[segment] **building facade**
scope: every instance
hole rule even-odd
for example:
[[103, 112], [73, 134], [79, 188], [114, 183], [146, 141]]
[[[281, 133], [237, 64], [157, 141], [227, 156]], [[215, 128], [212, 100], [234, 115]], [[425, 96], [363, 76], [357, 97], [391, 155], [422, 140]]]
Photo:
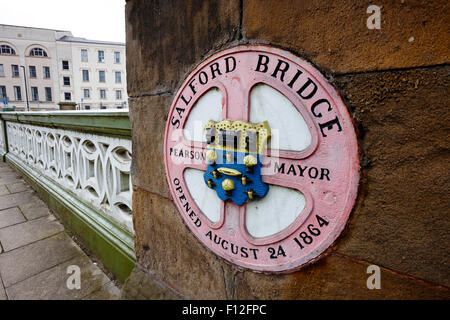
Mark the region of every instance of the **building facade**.
[[125, 48], [125, 44], [121, 43], [90, 40], [74, 37], [70, 31], [55, 30], [5, 25], [0, 25], [0, 97], [3, 107], [14, 107], [19, 110], [39, 110], [52, 110], [59, 109], [61, 105], [68, 105], [79, 110], [127, 108]]

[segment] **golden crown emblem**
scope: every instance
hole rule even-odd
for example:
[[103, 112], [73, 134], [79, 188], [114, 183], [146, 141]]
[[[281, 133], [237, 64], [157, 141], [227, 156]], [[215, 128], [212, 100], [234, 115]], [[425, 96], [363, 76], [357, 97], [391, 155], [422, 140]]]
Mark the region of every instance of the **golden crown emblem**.
[[271, 131], [268, 122], [266, 121], [256, 124], [251, 123], [238, 120], [238, 121], [225, 120], [218, 122], [209, 119], [204, 128], [206, 134], [208, 147], [247, 153], [255, 153], [262, 154], [268, 140], [271, 136]]

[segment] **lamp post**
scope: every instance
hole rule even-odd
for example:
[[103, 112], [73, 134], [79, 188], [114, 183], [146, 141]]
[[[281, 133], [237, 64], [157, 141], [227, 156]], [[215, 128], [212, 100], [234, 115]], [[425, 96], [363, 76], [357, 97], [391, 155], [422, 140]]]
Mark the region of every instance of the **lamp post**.
[[24, 66], [22, 65], [19, 66], [22, 68], [23, 68], [24, 79], [25, 85], [25, 91], [27, 107], [27, 111], [30, 111], [28, 96], [27, 80], [26, 75], [26, 71]]

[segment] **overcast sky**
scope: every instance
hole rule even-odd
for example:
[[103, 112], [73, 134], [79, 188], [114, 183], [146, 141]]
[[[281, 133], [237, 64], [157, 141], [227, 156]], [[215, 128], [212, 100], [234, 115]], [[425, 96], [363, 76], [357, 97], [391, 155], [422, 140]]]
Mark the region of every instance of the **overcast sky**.
[[125, 42], [125, 13], [124, 15], [125, 0], [0, 0], [0, 24], [5, 24], [54, 29], [71, 31], [74, 36], [95, 40]]

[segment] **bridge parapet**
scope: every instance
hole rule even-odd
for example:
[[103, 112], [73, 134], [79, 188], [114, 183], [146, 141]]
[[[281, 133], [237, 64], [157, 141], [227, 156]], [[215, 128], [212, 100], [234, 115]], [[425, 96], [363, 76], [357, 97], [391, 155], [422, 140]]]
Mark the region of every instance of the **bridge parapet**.
[[[77, 112], [8, 112], [0, 113], [0, 155], [12, 166], [21, 173], [47, 202], [49, 206], [87, 246], [89, 250], [101, 258], [102, 262], [120, 279], [126, 277], [135, 260], [134, 251], [132, 212], [132, 186], [130, 174], [132, 150], [131, 143], [131, 129], [127, 111]], [[114, 257], [117, 253], [127, 261], [118, 264]]]

